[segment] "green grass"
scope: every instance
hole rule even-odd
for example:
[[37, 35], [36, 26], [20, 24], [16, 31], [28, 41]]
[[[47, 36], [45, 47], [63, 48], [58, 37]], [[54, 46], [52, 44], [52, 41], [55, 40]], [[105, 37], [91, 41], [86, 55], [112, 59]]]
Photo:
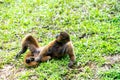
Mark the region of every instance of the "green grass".
[[[21, 48], [21, 41], [24, 36], [29, 33], [31, 33], [38, 41], [42, 41], [39, 44], [42, 46], [46, 45], [55, 38], [55, 35], [61, 31], [66, 31], [70, 34], [72, 42], [73, 42], [75, 53], [77, 57], [76, 58], [77, 66], [81, 65], [84, 66], [88, 61], [92, 61], [99, 65], [99, 66], [105, 63], [105, 59], [102, 57], [106, 55], [120, 54], [120, 35], [119, 37], [120, 31], [120, 1], [118, 0], [1, 0], [0, 3], [0, 58], [0, 69], [4, 68], [4, 65], [9, 64], [14, 64], [16, 69], [19, 69], [23, 67], [27, 69], [24, 74], [18, 76], [17, 78], [21, 80], [23, 80], [21, 79], [27, 80], [33, 75], [37, 76], [36, 78], [41, 80], [45, 79], [50, 80], [57, 80], [70, 79], [74, 80], [79, 79], [77, 80], [84, 79], [93, 79], [95, 78], [94, 73], [93, 73], [91, 68], [87, 67], [84, 67], [84, 71], [80, 73], [79, 69], [68, 69], [67, 65], [69, 61], [69, 57], [66, 57], [61, 60], [56, 60], [54, 59], [50, 61], [42, 63], [37, 67], [35, 68], [30, 68], [30, 69], [24, 66], [23, 65], [23, 58], [25, 55], [24, 53], [17, 62], [14, 60], [14, 56], [18, 53]], [[108, 72], [99, 73], [97, 77], [104, 80], [110, 79], [111, 80], [115, 78], [113, 76], [117, 75], [116, 79], [120, 79], [120, 70], [117, 70], [113, 67], [112, 69], [108, 70]], [[80, 39], [81, 34], [85, 34], [88, 35], [84, 38]], [[120, 65], [116, 65], [117, 68]], [[109, 78], [107, 77], [112, 76]]]

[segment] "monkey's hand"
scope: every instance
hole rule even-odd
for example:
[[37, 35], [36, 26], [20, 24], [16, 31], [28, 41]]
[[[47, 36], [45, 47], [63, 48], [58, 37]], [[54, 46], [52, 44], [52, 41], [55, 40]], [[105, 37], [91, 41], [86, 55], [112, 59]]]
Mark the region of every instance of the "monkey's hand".
[[68, 67], [72, 68], [75, 62], [74, 61], [70, 61], [68, 65]]

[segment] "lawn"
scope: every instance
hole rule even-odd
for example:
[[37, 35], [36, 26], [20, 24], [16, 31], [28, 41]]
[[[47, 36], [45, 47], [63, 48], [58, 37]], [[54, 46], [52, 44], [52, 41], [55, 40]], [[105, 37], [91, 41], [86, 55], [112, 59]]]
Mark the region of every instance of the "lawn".
[[[0, 0], [0, 80], [56, 80], [111, 80], [120, 79], [120, 23], [120, 1], [118, 0]], [[55, 39], [55, 35], [61, 31], [65, 31], [69, 33], [74, 46], [74, 51], [76, 55], [76, 63], [74, 67], [75, 68], [68, 68], [69, 59], [68, 55], [60, 60], [53, 59], [49, 61], [42, 63], [40, 63], [38, 67], [34, 68], [29, 68], [24, 65], [23, 60], [25, 54], [21, 55], [19, 59], [17, 60], [14, 59], [15, 55], [18, 53], [21, 48], [21, 41], [24, 36], [30, 33], [31, 34], [39, 41], [39, 45], [42, 46], [46, 45], [51, 41]]]

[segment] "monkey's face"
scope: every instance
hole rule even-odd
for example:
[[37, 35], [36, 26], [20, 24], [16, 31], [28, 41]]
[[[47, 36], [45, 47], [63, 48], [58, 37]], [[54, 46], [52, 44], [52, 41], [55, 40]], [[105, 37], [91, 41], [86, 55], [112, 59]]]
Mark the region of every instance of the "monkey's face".
[[57, 35], [56, 38], [57, 42], [64, 43], [68, 42], [69, 40], [70, 42], [70, 37], [68, 33], [64, 32], [59, 32], [61, 33]]

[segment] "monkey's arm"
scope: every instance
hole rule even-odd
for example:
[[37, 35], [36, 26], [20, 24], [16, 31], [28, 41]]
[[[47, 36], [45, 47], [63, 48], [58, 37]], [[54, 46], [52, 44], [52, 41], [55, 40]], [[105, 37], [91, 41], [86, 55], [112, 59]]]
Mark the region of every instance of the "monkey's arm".
[[29, 48], [31, 52], [37, 51], [37, 50], [39, 47], [38, 42], [33, 36], [29, 35], [27, 35], [27, 37], [26, 35], [24, 39], [23, 37], [22, 44], [22, 48], [19, 53], [15, 56], [15, 60], [16, 59], [22, 54], [25, 53], [28, 48]]
[[70, 41], [67, 45], [67, 52], [66, 52], [69, 56], [70, 57], [70, 61], [68, 65], [70, 67], [72, 67], [74, 64], [76, 59], [76, 55], [75, 57], [73, 46], [71, 42]]

